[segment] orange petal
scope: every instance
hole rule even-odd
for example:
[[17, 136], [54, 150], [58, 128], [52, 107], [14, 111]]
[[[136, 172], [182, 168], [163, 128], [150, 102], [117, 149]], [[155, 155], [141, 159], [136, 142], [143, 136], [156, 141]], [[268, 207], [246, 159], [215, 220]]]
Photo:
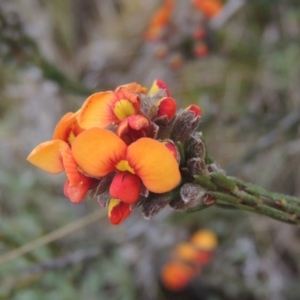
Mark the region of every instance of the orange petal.
[[176, 101], [173, 98], [169, 97], [164, 97], [157, 102], [156, 105], [158, 107], [157, 116], [158, 117], [166, 115], [170, 121], [174, 116], [175, 116], [177, 107]]
[[148, 93], [149, 95], [153, 95], [157, 93], [158, 91], [162, 89], [165, 90], [166, 94], [166, 96], [170, 97], [170, 92], [166, 83], [160, 79], [156, 79], [153, 83]]
[[114, 177], [109, 190], [111, 197], [121, 200], [123, 202], [130, 204], [135, 203], [138, 199], [140, 194], [141, 184], [139, 177], [135, 175], [128, 172], [118, 172]]
[[79, 133], [83, 131], [83, 129], [79, 127], [78, 122], [76, 117], [78, 113], [74, 113], [70, 112], [63, 116], [56, 126], [54, 130], [53, 137], [53, 139], [59, 139], [69, 143], [72, 143], [75, 138]]
[[131, 214], [130, 205], [113, 198], [111, 198], [109, 203], [108, 212], [108, 216], [111, 223], [111, 224], [116, 225], [120, 224], [122, 222]]
[[113, 112], [114, 103], [118, 100], [115, 93], [111, 91], [106, 92], [102, 92], [96, 93], [90, 96], [84, 103], [77, 117], [79, 126], [85, 129], [88, 129], [94, 127], [106, 128], [109, 125], [119, 120], [118, 119]]
[[52, 140], [40, 144], [31, 152], [27, 158], [28, 161], [34, 165], [47, 172], [54, 174], [60, 173], [60, 172], [64, 171], [64, 167], [62, 161], [60, 150], [68, 145], [67, 143], [61, 140]]
[[92, 176], [98, 177], [102, 177], [115, 170], [116, 164], [120, 161], [125, 158], [126, 149], [126, 145], [118, 136], [111, 132], [107, 130], [99, 128], [92, 128], [81, 133], [77, 137], [72, 144], [72, 154], [76, 162], [81, 169], [86, 173]]
[[70, 186], [74, 187], [77, 186], [81, 185], [87, 181], [89, 182], [91, 178], [88, 178], [88, 180], [87, 179], [87, 177], [78, 171], [78, 167], [76, 162], [73, 157], [72, 154], [71, 148], [67, 145], [67, 146], [61, 149], [60, 150], [61, 155], [65, 171], [69, 181]]
[[180, 183], [181, 176], [180, 175], [178, 164], [174, 156], [163, 143], [161, 143], [156, 140], [148, 138], [141, 138], [129, 146], [128, 146], [126, 158], [131, 166], [135, 171], [136, 175], [140, 177], [146, 187], [151, 191], [155, 193], [162, 193], [170, 191]]
[[182, 262], [176, 261], [172, 261], [166, 264], [165, 264], [161, 271], [161, 278], [162, 282], [166, 288], [173, 291], [177, 291], [182, 289], [188, 285], [188, 284], [193, 278], [197, 273], [192, 267]]
[[147, 92], [147, 88], [144, 87], [139, 84], [138, 84], [134, 82], [132, 83], [127, 84], [117, 87], [115, 91], [116, 92], [117, 92], [121, 90], [123, 89], [121, 88], [126, 88], [126, 89], [135, 93], [139, 93], [146, 94]]

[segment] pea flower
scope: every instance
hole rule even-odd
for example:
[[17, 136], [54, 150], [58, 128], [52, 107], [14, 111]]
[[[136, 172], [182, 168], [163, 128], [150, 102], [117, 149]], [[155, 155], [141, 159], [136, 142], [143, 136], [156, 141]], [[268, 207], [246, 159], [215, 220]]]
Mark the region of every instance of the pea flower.
[[107, 175], [112, 172], [116, 172], [109, 189], [110, 196], [128, 204], [135, 203], [139, 197], [142, 184], [150, 191], [156, 193], [162, 193], [170, 191], [180, 183], [181, 176], [179, 170], [178, 163], [173, 154], [164, 144], [156, 140], [149, 138], [141, 138], [127, 146], [126, 143], [115, 134], [107, 130], [99, 128], [93, 128], [83, 132], [76, 138], [72, 144], [72, 154], [76, 162], [82, 171], [87, 174], [94, 177], [102, 177]]
[[145, 39], [154, 41], [159, 40], [162, 36], [166, 28], [169, 24], [171, 18], [171, 14], [173, 9], [174, 4], [174, 0], [165, 0], [162, 6], [156, 11], [151, 20], [148, 28], [144, 35]]
[[47, 172], [53, 174], [65, 172], [67, 177], [64, 186], [64, 194], [74, 203], [79, 203], [84, 199], [89, 191], [92, 197], [97, 199], [100, 205], [108, 208], [108, 217], [111, 224], [117, 225], [123, 222], [136, 208], [141, 207], [142, 214], [148, 219], [168, 205], [176, 209], [184, 207], [181, 201], [186, 201], [181, 190], [193, 183], [193, 174], [201, 174], [205, 172], [203, 168], [204, 148], [201, 137], [194, 132], [200, 123], [201, 109], [195, 105], [191, 105], [185, 109], [176, 112], [177, 107], [176, 102], [170, 95], [169, 89], [164, 81], [157, 79], [154, 83], [148, 93], [146, 88], [136, 83], [132, 83], [120, 86], [113, 91], [101, 92], [91, 95], [75, 113], [70, 112], [64, 115], [55, 127], [52, 139], [40, 144], [32, 150], [27, 159], [34, 165]]
[[67, 176], [67, 179], [64, 186], [64, 194], [74, 203], [78, 203], [82, 201], [86, 195], [88, 191], [92, 186], [94, 181], [93, 178], [87, 177], [78, 170], [77, 165], [72, 156], [70, 145], [75, 140], [76, 136], [84, 130], [79, 127], [76, 117], [77, 113], [68, 112], [70, 113], [65, 114], [58, 123], [54, 131], [52, 140], [42, 143], [35, 148], [28, 156], [28, 161], [45, 171], [52, 174], [56, 174], [65, 171]]
[[136, 83], [132, 83], [126, 85], [120, 86], [113, 91], [99, 92], [92, 95], [85, 101], [77, 117], [79, 126], [85, 129], [96, 127], [105, 128], [112, 124], [118, 124], [127, 117], [139, 113], [141, 105], [141, 100], [139, 94], [145, 94], [147, 89]]

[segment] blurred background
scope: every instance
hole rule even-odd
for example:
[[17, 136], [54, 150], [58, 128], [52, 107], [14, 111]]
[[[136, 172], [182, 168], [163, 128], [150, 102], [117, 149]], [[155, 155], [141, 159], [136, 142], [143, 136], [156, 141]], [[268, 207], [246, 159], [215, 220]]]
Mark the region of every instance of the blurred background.
[[[218, 14], [212, 18], [202, 13], [201, 20], [205, 34], [203, 41], [206, 50], [197, 55], [189, 49], [197, 42], [190, 32], [190, 18], [194, 18], [195, 10], [190, 1], [176, 0], [170, 17], [173, 24], [165, 39], [156, 42], [145, 38], [145, 33], [163, 1], [123, 0], [50, 0], [0, 0], [0, 9], [0, 257], [21, 246], [31, 245], [32, 250], [0, 265], [0, 299], [26, 300], [53, 299], [121, 299], [161, 300], [168, 299], [249, 299], [300, 300], [300, 229], [263, 217], [242, 212], [212, 208], [191, 214], [173, 212], [167, 208], [148, 222], [137, 212], [120, 226], [109, 225], [104, 208], [101, 216], [89, 215], [99, 209], [95, 200], [89, 199], [78, 205], [71, 204], [63, 194], [64, 175], [51, 176], [28, 164], [26, 157], [37, 144], [50, 139], [57, 121], [68, 111], [76, 111], [90, 93], [113, 89], [119, 85], [135, 81], [149, 88], [156, 77], [164, 80], [181, 108], [192, 103], [202, 106], [203, 118], [199, 129], [203, 132], [210, 154], [229, 174], [254, 183], [272, 191], [300, 196], [300, 2], [296, 0], [282, 1], [262, 0], [240, 1], [231, 0], [223, 1], [225, 13], [221, 20]], [[169, 259], [173, 248], [200, 228], [208, 228], [217, 234], [219, 242], [211, 262], [180, 292], [171, 291], [160, 282], [160, 270]], [[34, 240], [69, 224], [68, 231], [39, 247], [34, 245]], [[88, 221], [79, 224], [81, 217]]]

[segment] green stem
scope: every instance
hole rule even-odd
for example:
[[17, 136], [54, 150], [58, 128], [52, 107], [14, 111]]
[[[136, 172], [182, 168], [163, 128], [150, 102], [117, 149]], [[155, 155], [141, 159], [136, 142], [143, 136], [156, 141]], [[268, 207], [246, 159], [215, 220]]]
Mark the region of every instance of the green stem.
[[195, 182], [205, 189], [208, 195], [215, 200], [215, 205], [222, 208], [234, 208], [256, 213], [290, 224], [300, 224], [300, 198], [289, 196], [282, 194], [269, 192], [262, 188], [253, 184], [248, 183], [236, 178], [228, 176], [223, 173], [210, 172], [209, 176], [195, 176]]

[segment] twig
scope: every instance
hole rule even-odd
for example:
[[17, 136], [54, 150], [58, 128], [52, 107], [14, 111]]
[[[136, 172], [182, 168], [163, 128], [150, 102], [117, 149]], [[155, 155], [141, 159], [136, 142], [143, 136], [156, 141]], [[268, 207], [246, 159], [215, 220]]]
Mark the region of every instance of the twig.
[[20, 257], [40, 247], [50, 243], [65, 236], [74, 232], [89, 225], [106, 216], [106, 211], [98, 209], [94, 212], [80, 219], [66, 225], [43, 236], [16, 249], [4, 254], [4, 255], [0, 256], [0, 265], [4, 264], [10, 261]]
[[209, 176], [205, 176], [205, 180], [213, 182], [213, 190], [207, 183], [203, 184], [203, 176], [195, 176], [196, 182], [201, 186], [206, 189], [205, 197], [209, 196], [210, 200], [214, 199], [216, 205], [220, 207], [230, 208], [230, 207], [239, 209], [264, 215], [277, 220], [290, 224], [300, 224], [300, 198], [284, 195], [282, 194], [269, 192], [258, 186], [248, 183], [236, 178], [227, 176], [223, 173], [211, 172]]

